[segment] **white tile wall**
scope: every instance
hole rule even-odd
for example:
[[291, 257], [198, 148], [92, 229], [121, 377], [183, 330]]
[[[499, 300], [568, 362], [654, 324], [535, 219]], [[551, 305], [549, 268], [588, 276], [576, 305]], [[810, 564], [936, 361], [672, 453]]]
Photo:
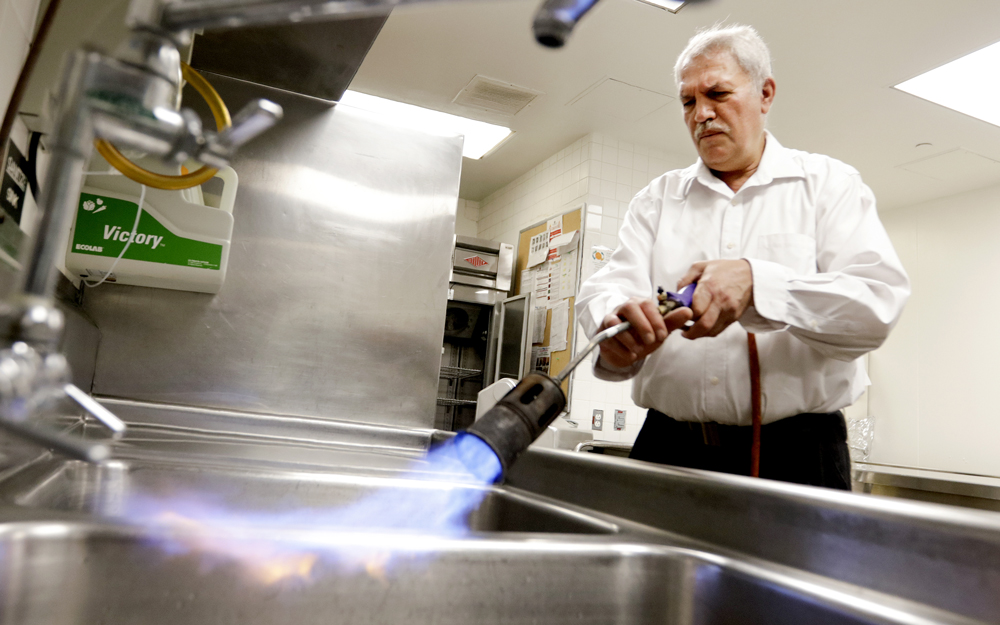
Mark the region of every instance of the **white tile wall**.
[[[511, 183], [485, 198], [479, 205], [478, 236], [516, 245], [519, 232], [527, 227], [586, 202], [588, 206], [583, 245], [585, 251], [593, 245], [602, 245], [614, 249], [619, 241], [617, 236], [632, 197], [654, 178], [671, 169], [687, 166], [686, 159], [668, 154], [662, 149], [628, 143], [600, 133], [593, 133], [583, 137], [547, 159]], [[611, 383], [595, 379], [589, 367], [583, 366], [574, 373], [571, 417], [583, 429], [590, 429], [594, 409], [604, 409], [604, 430], [594, 432], [594, 439], [625, 442], [633, 442], [644, 420], [646, 410], [635, 405], [631, 399], [631, 382]], [[616, 409], [626, 410], [626, 425], [623, 431], [614, 430], [614, 413]], [[585, 261], [584, 279], [591, 274], [590, 264]]]
[[5, 112], [29, 47], [34, 31], [34, 27], [40, 0], [0, 0], [0, 113]]
[[456, 220], [455, 233], [459, 235], [475, 237], [479, 236], [478, 231], [478, 224], [480, 212], [480, 203], [475, 201], [466, 200], [459, 198]]

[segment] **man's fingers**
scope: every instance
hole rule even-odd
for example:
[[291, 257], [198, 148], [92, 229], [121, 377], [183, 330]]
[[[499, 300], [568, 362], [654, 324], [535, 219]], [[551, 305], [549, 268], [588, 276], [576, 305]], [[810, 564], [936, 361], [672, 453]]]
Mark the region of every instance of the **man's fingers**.
[[652, 342], [658, 343], [667, 339], [668, 332], [662, 316], [657, 305], [651, 300], [646, 300], [640, 303], [640, 307], [649, 323], [654, 335]]
[[603, 342], [600, 347], [601, 357], [614, 366], [621, 367], [627, 366], [635, 362], [636, 358], [633, 354], [613, 338]]
[[[656, 342], [656, 334], [647, 312], [639, 302], [635, 301], [629, 301], [618, 310], [618, 316], [623, 318], [631, 323], [631, 331], [633, 331], [635, 337], [640, 343], [650, 345]], [[658, 313], [654, 316], [659, 317]]]
[[634, 333], [634, 330], [631, 329], [621, 333], [608, 341], [618, 340], [624, 347], [626, 349], [631, 352], [638, 353], [642, 347], [642, 343]]
[[693, 295], [691, 308], [693, 313], [694, 318], [699, 319], [705, 314], [710, 307], [713, 301], [713, 297], [709, 287], [703, 284], [699, 283], [695, 290]]
[[710, 306], [698, 319], [695, 324], [683, 333], [684, 338], [693, 339], [700, 338], [709, 335], [710, 330], [714, 327], [719, 316], [719, 310], [717, 306]]
[[676, 288], [679, 290], [694, 282], [700, 278], [705, 268], [708, 263], [705, 261], [701, 261], [693, 264], [688, 271], [678, 282]]
[[669, 334], [670, 333], [681, 328], [689, 321], [693, 318], [693, 313], [690, 308], [684, 307], [670, 312], [664, 319], [665, 326]]

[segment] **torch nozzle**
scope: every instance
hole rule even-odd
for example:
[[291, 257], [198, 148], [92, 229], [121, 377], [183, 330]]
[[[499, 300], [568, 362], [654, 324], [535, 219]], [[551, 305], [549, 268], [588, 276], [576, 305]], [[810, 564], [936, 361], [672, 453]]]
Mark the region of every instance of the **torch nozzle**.
[[[499, 479], [503, 478], [512, 464], [565, 408], [568, 403], [560, 385], [569, 375], [601, 342], [629, 329], [632, 325], [626, 321], [599, 332], [582, 351], [554, 378], [539, 372], [532, 372], [526, 376], [465, 432], [484, 441], [493, 450], [500, 462], [502, 469]], [[666, 293], [661, 288], [658, 298], [660, 312], [665, 315], [674, 309], [684, 306], [690, 307], [696, 284], [691, 284], [678, 293]]]

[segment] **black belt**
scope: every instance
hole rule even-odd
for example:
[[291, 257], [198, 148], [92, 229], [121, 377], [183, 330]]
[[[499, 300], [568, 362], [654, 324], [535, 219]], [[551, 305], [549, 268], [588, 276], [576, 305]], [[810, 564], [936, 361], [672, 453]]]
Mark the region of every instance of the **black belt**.
[[[667, 425], [681, 435], [695, 439], [700, 438], [703, 445], [714, 447], [736, 447], [745, 448], [752, 440], [752, 427], [706, 422], [679, 421], [651, 408], [647, 416], [664, 420]], [[762, 425], [762, 436], [785, 438], [786, 436], [801, 437], [813, 432], [827, 432], [832, 431], [841, 433], [843, 442], [847, 440], [847, 434], [842, 412], [838, 411], [831, 413], [804, 413]]]

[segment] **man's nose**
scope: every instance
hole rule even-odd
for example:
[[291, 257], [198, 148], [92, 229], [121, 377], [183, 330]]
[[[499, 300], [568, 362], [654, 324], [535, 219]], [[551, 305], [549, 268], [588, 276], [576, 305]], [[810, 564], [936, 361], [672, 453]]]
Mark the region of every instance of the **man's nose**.
[[711, 101], [703, 101], [701, 102], [696, 102], [695, 107], [695, 120], [697, 123], [701, 123], [710, 119], [714, 119], [716, 116]]

